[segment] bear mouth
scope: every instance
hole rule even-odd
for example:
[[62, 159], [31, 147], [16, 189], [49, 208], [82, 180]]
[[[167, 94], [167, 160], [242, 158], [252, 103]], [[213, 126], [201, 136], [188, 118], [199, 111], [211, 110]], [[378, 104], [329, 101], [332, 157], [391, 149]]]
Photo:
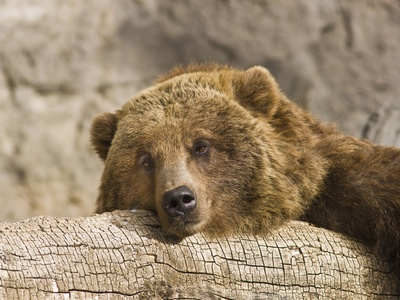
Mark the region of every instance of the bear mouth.
[[202, 230], [201, 221], [196, 218], [192, 217], [187, 217], [179, 216], [177, 217], [171, 218], [166, 226], [163, 226], [163, 228], [166, 232], [182, 238], [195, 234]]
[[189, 228], [197, 225], [200, 222], [195, 218], [194, 218], [183, 216], [179, 216], [175, 218], [174, 218], [172, 222], [173, 223], [173, 227], [182, 228]]

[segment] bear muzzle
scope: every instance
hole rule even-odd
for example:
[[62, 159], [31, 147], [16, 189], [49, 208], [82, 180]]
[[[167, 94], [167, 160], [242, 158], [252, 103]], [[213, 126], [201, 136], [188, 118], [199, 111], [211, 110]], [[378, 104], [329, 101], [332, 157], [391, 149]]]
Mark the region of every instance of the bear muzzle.
[[168, 216], [173, 218], [176, 217], [181, 217], [186, 218], [196, 209], [197, 203], [196, 197], [192, 190], [186, 186], [180, 186], [170, 190], [164, 193], [162, 200], [162, 207], [164, 211]]

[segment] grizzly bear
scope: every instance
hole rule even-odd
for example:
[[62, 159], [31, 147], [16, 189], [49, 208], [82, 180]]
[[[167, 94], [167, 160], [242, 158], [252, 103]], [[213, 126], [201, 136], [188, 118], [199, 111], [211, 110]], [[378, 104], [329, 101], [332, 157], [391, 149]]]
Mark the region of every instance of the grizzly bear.
[[181, 238], [203, 231], [212, 235], [240, 232], [255, 234], [265, 234], [290, 219], [299, 219], [339, 232], [363, 241], [382, 253], [392, 257], [399, 267], [400, 257], [400, 149], [375, 145], [371, 142], [340, 134], [334, 126], [324, 124], [286, 98], [269, 72], [264, 67], [255, 67], [242, 71], [225, 66], [208, 64], [177, 68], [163, 77], [153, 86], [139, 93], [115, 113], [105, 113], [94, 118], [90, 137], [97, 153], [105, 163], [97, 205], [97, 213], [121, 209], [146, 209], [157, 213], [164, 231]]

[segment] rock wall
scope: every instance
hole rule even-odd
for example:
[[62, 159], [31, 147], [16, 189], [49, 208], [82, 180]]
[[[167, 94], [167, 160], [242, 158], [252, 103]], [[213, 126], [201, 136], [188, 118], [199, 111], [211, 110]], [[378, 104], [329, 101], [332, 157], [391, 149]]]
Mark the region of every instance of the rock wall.
[[337, 123], [345, 132], [360, 136], [371, 112], [400, 102], [400, 2], [391, 0], [369, 1], [326, 1], [212, 0], [195, 1], [177, 0], [120, 0], [116, 1], [96, 0], [77, 1], [45, 0], [2, 0], [0, 7], [0, 220], [17, 220], [40, 214], [59, 216], [75, 216], [88, 215], [93, 212], [102, 165], [91, 149], [88, 133], [93, 116], [101, 112], [115, 110], [139, 90], [150, 84], [155, 77], [176, 64], [211, 60], [245, 68], [256, 64], [269, 67], [289, 96], [324, 120]]

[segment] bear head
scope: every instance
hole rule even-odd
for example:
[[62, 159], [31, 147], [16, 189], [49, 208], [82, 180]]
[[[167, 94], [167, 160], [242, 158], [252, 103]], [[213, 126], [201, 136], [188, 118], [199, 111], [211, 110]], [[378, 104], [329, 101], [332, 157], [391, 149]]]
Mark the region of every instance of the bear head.
[[258, 232], [278, 224], [284, 219], [295, 216], [302, 210], [299, 198], [299, 190], [293, 185], [293, 181], [285, 175], [287, 162], [281, 149], [285, 147], [271, 121], [282, 103], [288, 101], [281, 93], [275, 81], [268, 71], [261, 67], [254, 67], [245, 71], [239, 71], [224, 66], [205, 65], [173, 70], [155, 85], [139, 93], [115, 113], [105, 113], [94, 118], [91, 133], [91, 141], [100, 158], [105, 162], [97, 205], [97, 213], [119, 209], [146, 209], [156, 212], [160, 219], [163, 230], [178, 237], [183, 237], [202, 231], [213, 233], [244, 231]]

